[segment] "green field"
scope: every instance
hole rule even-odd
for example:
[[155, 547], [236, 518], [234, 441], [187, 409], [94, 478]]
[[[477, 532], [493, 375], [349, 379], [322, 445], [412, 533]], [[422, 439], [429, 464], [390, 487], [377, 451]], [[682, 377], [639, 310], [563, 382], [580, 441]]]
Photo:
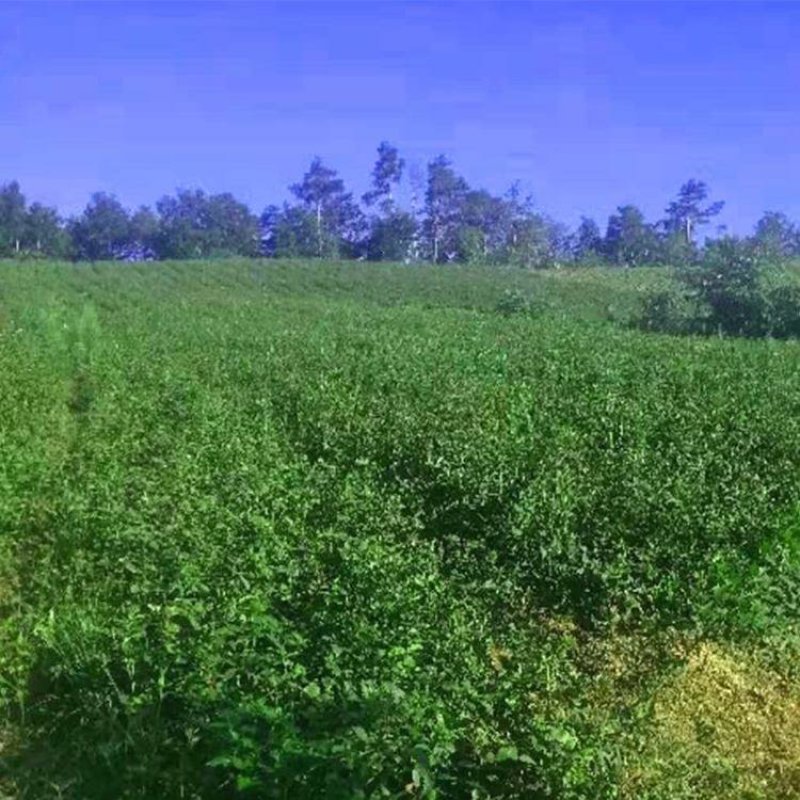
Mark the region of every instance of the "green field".
[[[0, 798], [664, 798], [797, 798], [800, 785], [800, 343], [645, 335], [630, 325], [646, 292], [669, 285], [668, 270], [584, 270], [529, 273], [452, 268], [241, 261], [130, 265], [0, 264]], [[526, 313], [501, 314], [508, 298], [524, 298]]]

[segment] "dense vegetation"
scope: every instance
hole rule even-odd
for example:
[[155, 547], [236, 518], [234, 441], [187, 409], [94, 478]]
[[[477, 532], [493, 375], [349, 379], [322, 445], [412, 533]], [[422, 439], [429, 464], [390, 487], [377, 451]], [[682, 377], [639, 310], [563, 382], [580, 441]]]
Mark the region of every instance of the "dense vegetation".
[[796, 342], [656, 335], [636, 329], [644, 297], [680, 288], [666, 269], [523, 271], [243, 260], [125, 265], [2, 264], [0, 270], [0, 795], [23, 798], [415, 797], [442, 798], [790, 798], [800, 794], [799, 636], [800, 354]]
[[792, 277], [791, 271], [770, 269], [763, 254], [755, 243], [723, 239], [708, 245], [701, 263], [685, 265], [677, 271], [674, 285], [654, 291], [646, 297], [639, 322], [647, 330], [678, 334], [714, 334], [753, 338], [769, 337], [783, 339], [800, 337], [800, 287]]
[[444, 155], [430, 161], [425, 172], [415, 164], [409, 169], [396, 148], [384, 141], [379, 147], [368, 190], [358, 201], [335, 170], [315, 157], [300, 181], [289, 188], [292, 201], [266, 207], [259, 217], [229, 193], [210, 194], [198, 189], [181, 189], [133, 212], [114, 196], [103, 192], [93, 194], [83, 213], [64, 220], [56, 209], [28, 202], [16, 180], [0, 187], [0, 256], [25, 259], [66, 258], [79, 261], [223, 258], [233, 256], [448, 263], [535, 268], [575, 265], [640, 267], [650, 265], [708, 265], [717, 246], [750, 249], [773, 264], [800, 257], [800, 230], [782, 212], [765, 212], [751, 236], [740, 238], [728, 236], [723, 225], [717, 227], [716, 238], [698, 238], [718, 216], [725, 203], [709, 201], [709, 188], [704, 182], [692, 179], [683, 184], [658, 221], [648, 221], [636, 205], [623, 204], [608, 219], [604, 234], [594, 219], [584, 217], [574, 231], [546, 215], [515, 183], [502, 197], [471, 186]]

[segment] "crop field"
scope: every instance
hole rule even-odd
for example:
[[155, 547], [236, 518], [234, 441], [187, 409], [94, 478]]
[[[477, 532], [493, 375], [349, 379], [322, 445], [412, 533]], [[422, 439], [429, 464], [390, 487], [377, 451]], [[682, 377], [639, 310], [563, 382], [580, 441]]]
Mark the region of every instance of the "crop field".
[[541, 272], [241, 260], [128, 265], [0, 264], [0, 798], [333, 798], [786, 799], [800, 797], [800, 342], [647, 335], [630, 325], [646, 292], [670, 284], [667, 270], [557, 270]]

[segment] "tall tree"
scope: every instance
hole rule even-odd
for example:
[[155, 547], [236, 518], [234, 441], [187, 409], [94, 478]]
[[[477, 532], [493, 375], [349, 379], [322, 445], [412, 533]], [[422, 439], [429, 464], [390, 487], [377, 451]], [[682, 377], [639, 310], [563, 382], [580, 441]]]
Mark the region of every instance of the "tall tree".
[[690, 245], [694, 240], [694, 233], [697, 228], [708, 223], [721, 212], [724, 206], [724, 200], [705, 205], [709, 192], [707, 185], [702, 181], [691, 179], [681, 186], [677, 198], [669, 204], [665, 211], [667, 215], [664, 226], [668, 234], [680, 231], [684, 237], [686, 244]]
[[169, 258], [182, 259], [203, 257], [206, 247], [206, 209], [207, 199], [205, 193], [198, 189], [193, 190], [179, 189], [174, 196], [165, 195], [156, 202], [156, 209], [159, 220], [158, 233], [156, 239], [156, 249], [160, 258]]
[[379, 213], [371, 216], [369, 220], [369, 235], [367, 241], [367, 257], [371, 260], [405, 260], [409, 258], [413, 249], [416, 233], [417, 224], [413, 215], [401, 210], [395, 201], [395, 190], [401, 181], [405, 165], [404, 161], [399, 155], [397, 148], [384, 141], [378, 146], [378, 156], [372, 172], [372, 187], [361, 199], [368, 207], [376, 206]]
[[69, 239], [62, 225], [57, 210], [35, 202], [29, 207], [26, 217], [23, 238], [25, 249], [33, 252], [55, 257], [63, 257], [67, 254], [69, 247]]
[[0, 187], [0, 255], [12, 255], [20, 252], [25, 233], [26, 221], [26, 200], [17, 181], [12, 181]]
[[281, 208], [270, 205], [261, 216], [263, 251], [266, 255], [282, 258], [315, 258], [318, 253], [318, 241], [316, 219], [315, 215], [301, 207], [286, 204]]
[[246, 206], [228, 193], [209, 195], [199, 189], [189, 190], [181, 189], [173, 196], [162, 197], [155, 205], [160, 219], [155, 248], [160, 258], [205, 258], [213, 256], [238, 255], [256, 255], [260, 248], [259, 221]]
[[416, 222], [411, 214], [401, 211], [396, 211], [386, 216], [372, 218], [370, 225], [370, 231], [367, 244], [367, 256], [370, 260], [391, 261], [406, 261], [411, 259], [417, 230]]
[[756, 225], [753, 241], [759, 254], [768, 260], [779, 261], [798, 255], [800, 251], [800, 233], [797, 228], [786, 215], [780, 212], [769, 211], [764, 213]]
[[509, 254], [509, 263], [528, 268], [544, 268], [558, 265], [567, 254], [566, 240], [568, 235], [565, 227], [543, 214], [533, 212], [514, 220], [514, 245]]
[[532, 197], [522, 195], [519, 183], [515, 183], [506, 194], [504, 200], [507, 208], [508, 222], [501, 258], [504, 262], [526, 268], [541, 268], [555, 265], [566, 253], [567, 236], [563, 227], [535, 209]]
[[604, 242], [604, 249], [609, 260], [613, 263], [625, 266], [639, 266], [654, 262], [659, 252], [659, 242], [654, 227], [646, 223], [643, 213], [636, 206], [626, 205], [618, 208], [617, 213], [610, 216]]
[[69, 225], [76, 257], [82, 260], [91, 260], [116, 259], [125, 257], [127, 250], [131, 243], [130, 217], [127, 211], [114, 195], [100, 192], [93, 194], [81, 216], [71, 221]]
[[147, 206], [142, 206], [131, 216], [130, 225], [131, 250], [129, 257], [139, 260], [150, 259], [157, 255], [157, 251], [159, 228], [159, 220], [155, 213]]
[[261, 234], [260, 238], [261, 246], [261, 254], [270, 257], [276, 256], [276, 228], [281, 218], [282, 212], [281, 208], [274, 204], [270, 204], [263, 211], [259, 219]]
[[208, 255], [228, 255], [251, 256], [258, 255], [260, 247], [259, 223], [257, 218], [244, 203], [240, 202], [230, 193], [210, 195], [207, 201], [206, 214], [206, 227], [207, 231], [206, 248]]
[[410, 189], [410, 214], [415, 224], [415, 231], [409, 249], [409, 260], [418, 261], [422, 256], [422, 235], [424, 227], [424, 213], [423, 200], [426, 188], [426, 178], [425, 171], [419, 162], [411, 162], [408, 172]]
[[458, 254], [458, 228], [462, 221], [463, 204], [469, 188], [467, 182], [454, 171], [449, 160], [441, 154], [428, 164], [427, 185], [425, 200], [425, 229], [429, 243], [431, 259], [435, 262], [445, 259], [450, 260]]
[[362, 196], [362, 200], [366, 206], [377, 205], [381, 212], [387, 216], [395, 211], [396, 205], [394, 195], [394, 191], [401, 181], [405, 165], [405, 161], [399, 155], [398, 149], [384, 140], [378, 147], [378, 156], [372, 172], [372, 188]]
[[319, 157], [315, 157], [301, 182], [291, 186], [290, 191], [300, 201], [302, 210], [313, 215], [316, 235], [316, 256], [320, 258], [324, 256], [333, 257], [337, 256], [343, 251], [354, 251], [363, 228], [363, 218], [350, 193], [345, 190], [344, 184], [336, 171], [325, 166]]
[[603, 239], [597, 222], [591, 218], [583, 216], [572, 238], [572, 256], [575, 261], [582, 263], [590, 263], [602, 258], [602, 251]]
[[458, 238], [459, 259], [470, 263], [487, 263], [497, 260], [504, 247], [512, 217], [511, 209], [508, 203], [484, 190], [470, 190], [464, 195]]

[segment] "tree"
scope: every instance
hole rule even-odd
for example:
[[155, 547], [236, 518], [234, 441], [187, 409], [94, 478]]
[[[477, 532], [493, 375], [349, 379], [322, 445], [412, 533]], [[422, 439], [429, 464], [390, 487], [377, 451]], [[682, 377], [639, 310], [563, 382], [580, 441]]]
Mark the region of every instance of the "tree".
[[556, 264], [565, 252], [566, 233], [563, 226], [559, 225], [545, 215], [536, 211], [531, 196], [521, 196], [519, 184], [515, 183], [507, 193], [504, 201], [506, 209], [505, 241], [500, 251], [500, 259], [506, 263], [527, 268], [543, 268]]
[[724, 202], [720, 201], [703, 206], [708, 197], [708, 188], [705, 183], [691, 178], [680, 188], [677, 199], [670, 203], [666, 209], [667, 218], [663, 223], [667, 234], [681, 232], [687, 245], [691, 245], [694, 240], [694, 233], [697, 228], [710, 222], [712, 218], [720, 213], [724, 206]]
[[209, 195], [199, 189], [191, 190], [181, 189], [175, 195], [162, 197], [156, 205], [159, 218], [158, 231], [155, 241], [155, 248], [160, 258], [204, 258], [229, 255], [256, 255], [260, 249], [260, 238], [259, 221], [246, 206], [228, 193]]
[[69, 239], [61, 223], [58, 212], [54, 209], [35, 202], [29, 208], [25, 220], [23, 243], [25, 249], [33, 252], [56, 257], [64, 257], [69, 249]]
[[298, 206], [291, 206], [284, 204], [283, 208], [269, 206], [262, 215], [262, 237], [264, 252], [268, 255], [281, 258], [312, 258], [318, 255], [318, 233], [315, 215]]
[[26, 221], [26, 200], [17, 181], [12, 181], [0, 187], [0, 255], [13, 255], [19, 253], [25, 233]]
[[93, 194], [81, 216], [71, 221], [68, 227], [70, 232], [76, 257], [81, 260], [89, 260], [116, 259], [124, 257], [131, 242], [130, 218], [128, 212], [114, 195], [100, 192]]
[[208, 196], [205, 213], [206, 227], [205, 255], [222, 256], [228, 255], [257, 256], [260, 248], [259, 242], [260, 236], [258, 219], [252, 213], [245, 203], [238, 201], [230, 192]]
[[372, 206], [376, 204], [382, 213], [387, 216], [395, 211], [394, 188], [398, 186], [402, 178], [405, 162], [399, 155], [398, 149], [384, 140], [378, 147], [378, 157], [372, 172], [372, 188], [361, 197], [365, 205]]
[[127, 257], [137, 260], [151, 259], [156, 256], [157, 251], [159, 228], [159, 220], [155, 213], [147, 206], [142, 206], [131, 216], [130, 225], [131, 250]]
[[756, 224], [753, 241], [760, 255], [764, 258], [771, 261], [782, 261], [797, 255], [800, 243], [798, 230], [785, 214], [779, 212], [767, 211]]
[[678, 231], [661, 235], [658, 240], [657, 256], [654, 261], [658, 263], [675, 267], [684, 267], [697, 261], [701, 255], [700, 251], [695, 242], [687, 242], [683, 231]]
[[413, 216], [399, 209], [394, 199], [394, 190], [399, 184], [403, 174], [405, 163], [395, 147], [384, 141], [378, 146], [378, 157], [372, 172], [372, 188], [361, 197], [366, 206], [377, 206], [379, 214], [373, 214], [369, 220], [369, 233], [366, 244], [366, 255], [371, 260], [404, 260], [409, 258], [414, 246], [417, 228], [417, 223]]
[[260, 240], [261, 245], [260, 250], [263, 255], [270, 257], [276, 256], [276, 229], [282, 214], [281, 208], [276, 205], [272, 204], [264, 209], [259, 219], [261, 233]]
[[598, 225], [593, 218], [583, 216], [571, 240], [571, 256], [576, 262], [585, 263], [595, 262], [602, 258], [603, 239]]
[[370, 233], [367, 243], [367, 256], [370, 260], [393, 261], [402, 261], [410, 259], [418, 225], [414, 219], [408, 212], [396, 211], [385, 217], [375, 217], [371, 223]]
[[414, 162], [409, 166], [410, 202], [410, 214], [415, 224], [415, 232], [409, 250], [409, 257], [411, 261], [418, 261], [422, 256], [422, 235], [424, 227], [424, 215], [423, 200], [426, 189], [426, 179], [425, 172], [419, 162]]
[[338, 257], [343, 251], [347, 254], [354, 254], [363, 228], [363, 216], [354, 202], [351, 193], [345, 191], [344, 184], [336, 171], [324, 166], [320, 158], [315, 157], [301, 182], [291, 186], [290, 191], [300, 202], [302, 210], [313, 215], [316, 238], [315, 256], [320, 257]]
[[[742, 238], [727, 235], [706, 243], [701, 259], [676, 273], [684, 291], [660, 291], [646, 300], [642, 322], [648, 329], [674, 333], [699, 333], [754, 337], [772, 336], [778, 338], [800, 337], [800, 288], [789, 283], [775, 283], [767, 278], [764, 268], [768, 263], [756, 237]], [[785, 224], [786, 220], [766, 215], [769, 223]]]
[[762, 284], [762, 273], [763, 261], [753, 241], [732, 236], [726, 236], [708, 244], [704, 252], [702, 262], [698, 268], [682, 271], [679, 275], [686, 287], [707, 310], [706, 328], [733, 335], [752, 336], [763, 336], [768, 326], [768, 307]]
[[440, 155], [428, 164], [427, 187], [425, 197], [425, 232], [430, 245], [430, 256], [432, 261], [437, 262], [445, 258], [449, 261], [458, 254], [458, 228], [462, 221], [463, 204], [469, 188], [467, 182], [452, 169], [451, 163], [445, 156]]
[[543, 214], [532, 212], [514, 221], [514, 246], [510, 254], [510, 263], [528, 268], [545, 268], [558, 265], [565, 253], [566, 230], [563, 226]]
[[501, 259], [512, 220], [512, 210], [508, 203], [502, 198], [494, 196], [485, 190], [469, 190], [463, 198], [458, 235], [458, 249], [459, 259], [471, 263], [489, 263]]
[[603, 245], [606, 257], [613, 263], [625, 266], [639, 266], [650, 263], [654, 263], [659, 251], [659, 241], [653, 226], [647, 224], [641, 211], [632, 204], [618, 207], [617, 213], [610, 216]]
[[159, 258], [170, 258], [181, 259], [202, 257], [205, 251], [205, 237], [206, 221], [205, 217], [206, 195], [202, 190], [193, 190], [179, 189], [174, 196], [164, 196], [156, 202], [156, 209], [159, 219], [158, 231], [156, 239], [156, 248]]

